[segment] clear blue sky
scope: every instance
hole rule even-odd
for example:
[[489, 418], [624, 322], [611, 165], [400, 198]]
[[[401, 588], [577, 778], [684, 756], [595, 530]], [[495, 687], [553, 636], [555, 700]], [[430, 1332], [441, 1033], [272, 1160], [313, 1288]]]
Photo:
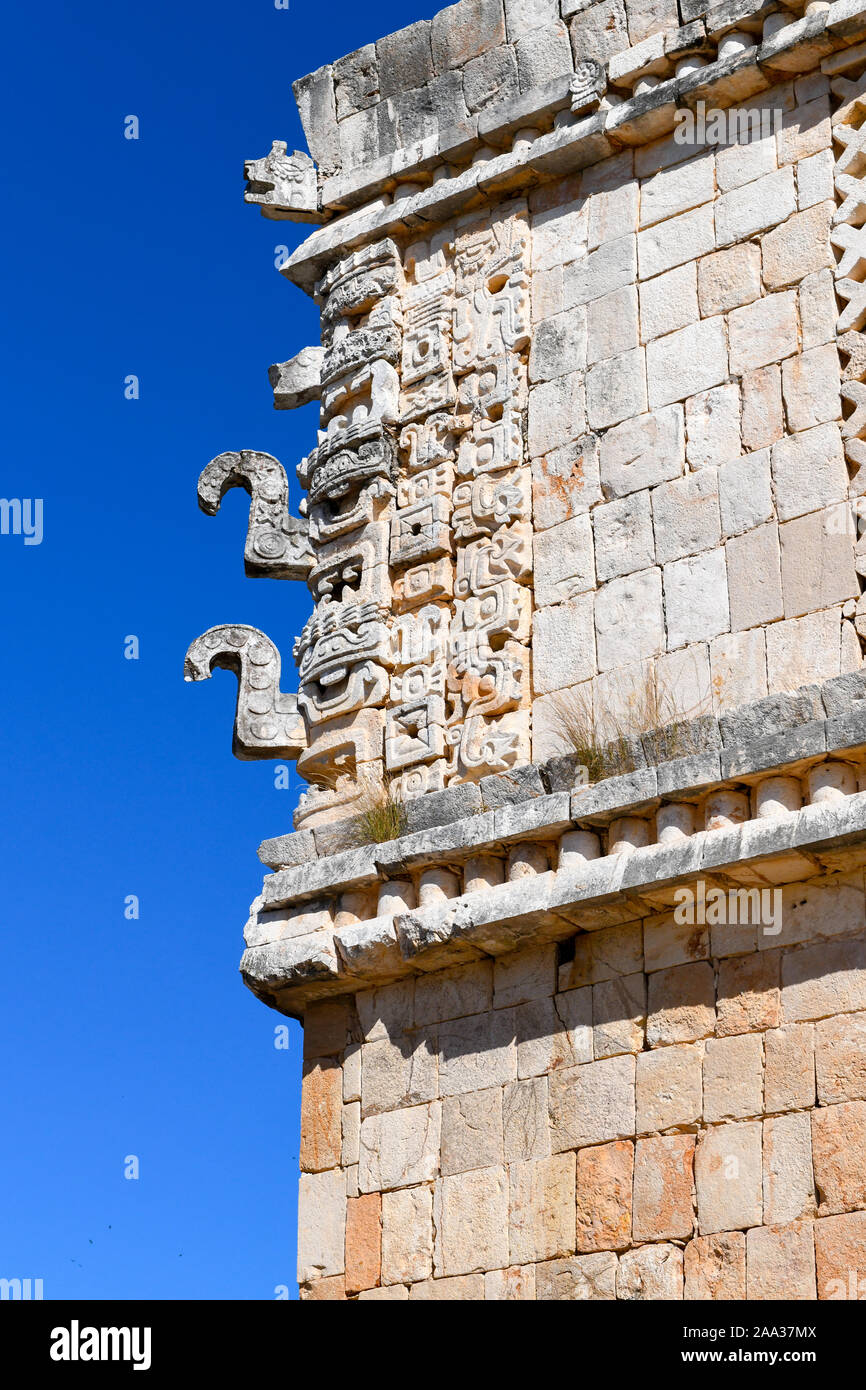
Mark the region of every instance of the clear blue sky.
[[[272, 763], [237, 763], [230, 753], [235, 681], [226, 671], [197, 686], [182, 682], [183, 655], [190, 640], [215, 623], [246, 622], [263, 628], [284, 652], [284, 689], [296, 688], [290, 645], [309, 608], [303, 586], [243, 577], [246, 496], [233, 491], [215, 519], [198, 512], [194, 488], [200, 468], [218, 452], [249, 447], [274, 453], [288, 468], [296, 507], [295, 463], [314, 443], [315, 409], [274, 413], [265, 369], [318, 339], [317, 311], [274, 268], [274, 246], [299, 242], [305, 229], [267, 221], [243, 203], [242, 160], [264, 155], [276, 137], [303, 148], [290, 80], [437, 7], [293, 0], [287, 13], [266, 0], [119, 4], [13, 6], [7, 13], [3, 102], [8, 197], [2, 232], [11, 330], [5, 346], [2, 497], [44, 498], [44, 540], [38, 547], [0, 535], [3, 607], [2, 820], [2, 1101], [0, 1277], [43, 1278], [46, 1298], [273, 1298], [276, 1284], [294, 1285], [301, 1028], [291, 1022], [289, 1052], [274, 1049], [274, 1026], [282, 1021], [245, 990], [237, 973], [246, 909], [262, 881], [255, 849], [262, 838], [288, 831], [297, 791], [275, 790]], [[123, 399], [126, 375], [140, 377], [140, 400]], [[123, 659], [127, 634], [140, 637], [140, 660]], [[128, 114], [140, 117], [140, 140], [122, 138]], [[124, 1157], [140, 1158], [140, 1180], [124, 1179]], [[140, 897], [140, 920], [124, 919], [124, 899]]]

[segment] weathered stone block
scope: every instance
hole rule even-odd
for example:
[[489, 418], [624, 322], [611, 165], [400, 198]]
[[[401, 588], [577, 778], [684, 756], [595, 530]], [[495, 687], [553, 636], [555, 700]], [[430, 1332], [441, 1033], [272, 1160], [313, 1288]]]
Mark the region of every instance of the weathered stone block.
[[772, 1030], [765, 1034], [765, 1106], [768, 1113], [812, 1106], [815, 1102], [814, 1028], [813, 1024], [795, 1024]]
[[505, 23], [502, 0], [459, 0], [433, 16], [431, 32], [432, 52], [435, 69], [438, 73], [461, 66], [479, 54], [506, 41]]
[[644, 919], [644, 952], [647, 972], [649, 972], [709, 958], [709, 932], [707, 926], [695, 925], [680, 925], [676, 921], [672, 912]]
[[586, 304], [622, 287], [634, 284], [637, 277], [636, 246], [635, 235], [629, 234], [606, 242], [588, 255], [574, 261], [566, 268], [564, 293], [567, 308]]
[[683, 1296], [683, 1252], [675, 1246], [667, 1244], [655, 1244], [631, 1249], [621, 1256], [616, 1279], [617, 1298], [632, 1301], [682, 1300]]
[[514, 1011], [515, 1034], [517, 1039], [518, 1075], [521, 1079], [542, 1074], [559, 1067], [573, 1066], [593, 1059], [592, 1012], [592, 991], [589, 987], [568, 991], [518, 1007]]
[[503, 1093], [501, 1087], [444, 1099], [442, 1105], [441, 1172], [448, 1175], [475, 1169], [495, 1166], [503, 1163]]
[[358, 1180], [361, 1192], [400, 1188], [432, 1180], [438, 1172], [441, 1122], [441, 1105], [435, 1102], [368, 1117], [362, 1121], [360, 1160]]
[[640, 342], [637, 288], [631, 285], [614, 290], [598, 299], [593, 300], [586, 306], [587, 322], [587, 362], [591, 365], [627, 352], [637, 347]]
[[532, 462], [532, 489], [534, 522], [537, 533], [589, 510], [592, 505], [602, 499], [599, 475], [598, 441], [595, 435], [589, 434]]
[[348, 1043], [351, 1020], [351, 1011], [346, 999], [318, 1001], [308, 1006], [304, 1013], [304, 1058], [318, 1058], [342, 1053]]
[[417, 978], [414, 991], [414, 1022], [420, 1027], [443, 1020], [481, 1013], [492, 1006], [493, 961], [480, 961], [475, 963], [429, 973]]
[[298, 1212], [298, 1281], [304, 1283], [320, 1278], [344, 1274], [345, 1265], [346, 1199], [346, 1179], [342, 1169], [334, 1168], [326, 1172], [300, 1174]]
[[529, 92], [538, 87], [543, 87], [558, 77], [573, 72], [572, 56], [568, 30], [560, 21], [546, 26], [534, 28], [518, 40], [515, 46], [521, 92]]
[[579, 1253], [625, 1248], [631, 1241], [634, 1146], [630, 1141], [618, 1141], [609, 1144], [581, 1149], [577, 1155], [576, 1185], [577, 1189], [576, 1227], [576, 1248]]
[[763, 1049], [761, 1035], [746, 1033], [736, 1036], [708, 1040], [705, 1051], [703, 1084], [705, 1121], [712, 1122], [761, 1114], [763, 1107]]
[[485, 1301], [536, 1301], [536, 1281], [534, 1264], [524, 1266], [511, 1266], [504, 1270], [492, 1271], [485, 1275]]
[[305, 1065], [302, 1088], [300, 1165], [302, 1170], [314, 1172], [336, 1167], [341, 1161], [341, 1145], [342, 1077], [340, 1065], [333, 1059], [321, 1059]]
[[788, 291], [766, 296], [731, 312], [728, 318], [730, 346], [730, 369], [733, 375], [741, 375], [779, 360], [798, 352], [798, 325], [795, 292]]
[[506, 45], [500, 45], [471, 60], [463, 69], [463, 90], [468, 112], [474, 113], [489, 107], [513, 100], [519, 94], [519, 85], [517, 65], [513, 48]]
[[569, 600], [595, 587], [595, 570], [592, 526], [589, 515], [585, 513], [539, 533], [534, 539], [534, 562], [536, 567], [535, 602], [540, 607]]
[[775, 953], [755, 953], [732, 957], [721, 962], [719, 968], [717, 999], [717, 1032], [721, 1035], [742, 1034], [778, 1028], [781, 1021], [780, 978], [780, 956]]
[[747, 1274], [746, 1297], [750, 1300], [770, 1300], [789, 1301], [812, 1300], [816, 1299], [815, 1258], [811, 1222], [801, 1227], [794, 1226], [781, 1229], [759, 1228], [748, 1231], [746, 1239], [747, 1255]]
[[586, 418], [584, 404], [584, 380], [582, 372], [572, 372], [538, 384], [530, 390], [527, 444], [530, 459], [547, 454], [559, 446], [573, 441], [583, 434], [586, 427]]
[[505, 1084], [502, 1095], [502, 1113], [505, 1161], [509, 1163], [523, 1163], [531, 1159], [547, 1157], [550, 1153], [548, 1102], [548, 1078], [543, 1075]]
[[817, 1274], [817, 1297], [821, 1299], [844, 1300], [862, 1300], [866, 1291], [866, 1211], [822, 1218], [813, 1224]]
[[744, 1300], [746, 1296], [746, 1260], [745, 1237], [740, 1231], [694, 1238], [686, 1247], [684, 1253], [685, 1300]]
[[698, 290], [702, 315], [706, 317], [726, 312], [757, 300], [761, 290], [761, 259], [759, 247], [747, 242], [703, 257], [697, 264]]
[[409, 1300], [414, 1301], [483, 1301], [485, 1296], [485, 1280], [481, 1274], [446, 1278], [438, 1277], [413, 1284], [409, 1292]]
[[351, 1295], [379, 1284], [381, 1261], [381, 1196], [377, 1193], [371, 1193], [349, 1200], [346, 1205], [346, 1268], [345, 1272], [346, 1292]]
[[781, 372], [779, 366], [771, 365], [745, 374], [742, 379], [742, 435], [743, 447], [748, 450], [759, 450], [782, 438], [784, 431], [784, 423], [781, 390]]
[[792, 431], [807, 429], [839, 418], [841, 413], [838, 351], [834, 345], [827, 344], [813, 348], [783, 362], [782, 367], [783, 396], [789, 424]]
[[713, 970], [709, 963], [697, 962], [656, 972], [648, 978], [648, 1001], [647, 1042], [652, 1047], [692, 1041], [712, 1035], [715, 1028], [715, 1000]]
[[529, 366], [529, 378], [531, 383], [546, 382], [585, 368], [587, 331], [586, 322], [586, 310], [582, 305], [541, 321], [535, 329], [530, 349]]
[[395, 1039], [382, 1039], [362, 1045], [362, 1107], [365, 1116], [433, 1100], [437, 1097], [438, 1077], [438, 1065], [435, 1034], [431, 1037], [423, 1033], [419, 1035], [403, 1035]]
[[432, 1272], [433, 1240], [433, 1196], [431, 1187], [418, 1186], [382, 1194], [382, 1257], [381, 1276], [383, 1284], [406, 1284], [429, 1278]]
[[[643, 348], [637, 347], [632, 350], [598, 363], [591, 368], [586, 377], [586, 408], [588, 424], [592, 430], [604, 429], [647, 410], [647, 382]], [[652, 403], [665, 404], [666, 400]]]
[[815, 1027], [817, 1086], [819, 1104], [826, 1105], [847, 1101], [866, 1099], [866, 1013], [856, 1013], [821, 1020]]
[[726, 338], [722, 316], [716, 316], [690, 325], [662, 339], [654, 340], [647, 345], [647, 387], [650, 407], [654, 409], [715, 386], [724, 381], [728, 374]]
[[713, 158], [703, 151], [695, 157], [669, 168], [661, 170], [643, 183], [641, 191], [640, 227], [646, 227], [713, 200], [715, 193]]
[[595, 602], [595, 620], [598, 649], [598, 667], [602, 672], [624, 664], [625, 657], [630, 661], [654, 656], [664, 649], [664, 626], [662, 610], [661, 573], [657, 568], [611, 580], [597, 591]]
[[551, 1146], [554, 1152], [631, 1136], [635, 1131], [635, 1059], [630, 1056], [620, 1056], [553, 1072], [549, 1078], [550, 1090]]
[[641, 341], [645, 343], [696, 322], [699, 317], [696, 267], [694, 263], [687, 263], [640, 285], [640, 319]]
[[866, 1203], [866, 1101], [852, 1101], [815, 1109], [811, 1112], [812, 1130], [812, 1144], [815, 1184], [820, 1205], [819, 1214], [826, 1215], [863, 1207]]
[[569, 989], [632, 973], [643, 968], [643, 945], [640, 921], [607, 928], [578, 936], [574, 942], [575, 952], [573, 960], [561, 968], [559, 984], [560, 989]]
[[368, 1042], [389, 1038], [398, 1042], [405, 1031], [412, 1028], [414, 1021], [415, 980], [410, 978], [373, 990], [361, 991], [355, 997], [362, 1038]]
[[596, 1060], [625, 1053], [640, 1052], [643, 1046], [646, 1017], [646, 985], [644, 974], [633, 974], [593, 985], [593, 1054]]
[[727, 562], [731, 628], [736, 631], [768, 624], [782, 617], [784, 611], [778, 526], [772, 522], [727, 541], [725, 549]]
[[434, 1200], [434, 1216], [441, 1252], [442, 1274], [450, 1276], [505, 1267], [509, 1262], [508, 1244], [509, 1228], [508, 1179], [504, 1167], [482, 1169], [444, 1177], [438, 1182]]
[[592, 518], [597, 556], [597, 570], [600, 582], [652, 566], [655, 556], [655, 547], [651, 514], [646, 493], [634, 492], [597, 507], [593, 512]]
[[561, 604], [538, 610], [533, 614], [533, 629], [534, 681], [536, 691], [541, 694], [564, 689], [587, 679], [595, 673], [595, 635], [593, 623], [593, 594], [585, 594]]
[[[627, 48], [629, 43], [624, 0], [603, 0], [587, 9], [574, 0], [563, 0], [562, 13], [564, 19], [575, 13], [570, 26], [572, 46], [575, 63], [587, 57], [603, 64], [611, 56]], [[575, 14], [576, 9], [582, 12]]]
[[782, 1008], [785, 1023], [824, 1018], [831, 1015], [858, 1012], [866, 1008], [866, 944], [862, 940], [829, 942], [784, 953], [782, 964]]
[[699, 1137], [695, 1157], [695, 1173], [699, 1230], [702, 1235], [759, 1225], [762, 1218], [762, 1124], [758, 1122], [729, 1124], [708, 1130]]
[[796, 196], [793, 169], [785, 167], [722, 195], [715, 203], [716, 241], [720, 248], [736, 242], [743, 242], [783, 221], [796, 211]]
[[816, 1205], [813, 1183], [810, 1119], [808, 1114], [787, 1114], [764, 1121], [763, 1148], [764, 1175], [763, 1180], [763, 1218], [766, 1225], [784, 1224], [814, 1214]]
[[633, 156], [631, 150], [625, 150], [584, 170], [581, 179], [581, 196], [589, 200], [589, 249], [593, 250], [637, 228], [639, 201], [639, 185], [633, 174]]
[[615, 1283], [617, 1264], [617, 1257], [609, 1252], [596, 1254], [580, 1255], [567, 1259], [542, 1263], [536, 1267], [536, 1288], [538, 1301], [611, 1300], [616, 1298]]
[[823, 679], [838, 675], [840, 667], [840, 611], [832, 609], [771, 625], [767, 630], [767, 670], [770, 687], [790, 692], [805, 684], [811, 678]]
[[483, 1089], [515, 1080], [517, 1076], [517, 1064], [514, 1021], [511, 1011], [498, 1010], [443, 1022], [439, 1029], [439, 1066], [440, 1092], [444, 1097]]
[[679, 265], [696, 260], [716, 249], [712, 205], [705, 205], [642, 231], [638, 234], [638, 254], [641, 280], [647, 280]]
[[829, 241], [829, 232], [835, 204], [829, 200], [797, 213], [761, 239], [762, 271], [765, 288], [775, 290], [797, 283], [806, 275], [835, 264]]
[[379, 39], [376, 44], [380, 95], [383, 99], [421, 87], [432, 81], [434, 74], [431, 45], [430, 21], [420, 21]]
[[636, 1077], [637, 1131], [641, 1133], [698, 1123], [702, 1112], [702, 1069], [703, 1045], [683, 1044], [663, 1047], [638, 1055]]
[[635, 1241], [647, 1241], [689, 1238], [693, 1230], [693, 1171], [695, 1140], [690, 1134], [638, 1140], [635, 1149], [633, 1235]]
[[770, 457], [768, 449], [730, 460], [719, 471], [719, 498], [722, 530], [725, 537], [736, 536], [751, 531], [773, 517], [773, 508]]
[[652, 511], [657, 563], [661, 564], [712, 549], [721, 540], [721, 527], [719, 509], [718, 480], [714, 471], [705, 469], [661, 485], [652, 493]]

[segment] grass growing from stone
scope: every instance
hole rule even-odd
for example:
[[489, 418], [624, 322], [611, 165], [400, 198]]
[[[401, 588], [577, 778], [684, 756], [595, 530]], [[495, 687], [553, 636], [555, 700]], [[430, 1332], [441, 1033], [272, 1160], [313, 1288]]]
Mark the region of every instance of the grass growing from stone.
[[395, 797], [391, 786], [387, 784], [371, 788], [364, 792], [360, 800], [360, 810], [355, 819], [358, 844], [381, 843], [395, 839], [405, 834], [408, 828], [408, 816], [405, 804]]
[[582, 687], [561, 693], [551, 701], [551, 730], [562, 753], [577, 757], [590, 783], [634, 771], [648, 761], [655, 765], [700, 751], [699, 737], [692, 721], [707, 711], [699, 706], [683, 714], [672, 691], [651, 667], [623, 703], [621, 710], [594, 711], [591, 695]]

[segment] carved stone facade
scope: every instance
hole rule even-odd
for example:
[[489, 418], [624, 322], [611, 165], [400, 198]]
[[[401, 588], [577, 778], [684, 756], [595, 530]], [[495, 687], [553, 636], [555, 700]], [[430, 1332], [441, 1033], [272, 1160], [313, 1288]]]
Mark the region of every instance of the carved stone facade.
[[[251, 494], [246, 573], [307, 583], [313, 608], [295, 644], [298, 694], [280, 691], [280, 654], [255, 628], [213, 627], [188, 650], [189, 680], [226, 666], [238, 675], [237, 756], [294, 759], [307, 784], [291, 833], [264, 842], [259, 855], [270, 870], [246, 926], [243, 980], [270, 1006], [306, 1022], [299, 1273], [305, 1299], [828, 1298], [847, 1267], [866, 1266], [866, 893], [866, 560], [866, 136], [866, 6], [847, 0], [797, 13], [760, 0], [705, 7], [696, 0], [462, 0], [299, 81], [295, 88], [313, 160], [275, 141], [270, 156], [247, 164], [248, 197], [266, 216], [320, 222], [282, 269], [321, 309], [322, 341], [269, 370], [277, 409], [320, 402], [319, 438], [296, 469], [306, 500], [292, 518], [282, 464], [252, 450], [220, 455], [200, 475], [199, 504], [211, 516], [234, 485]], [[707, 893], [780, 894], [779, 923], [706, 916]], [[403, 832], [373, 843], [357, 812], [398, 804]], [[614, 737], [623, 773], [605, 777], [584, 762]], [[673, 915], [682, 891], [705, 915], [684, 924]], [[719, 1182], [720, 1154], [738, 1155], [737, 1178]]]

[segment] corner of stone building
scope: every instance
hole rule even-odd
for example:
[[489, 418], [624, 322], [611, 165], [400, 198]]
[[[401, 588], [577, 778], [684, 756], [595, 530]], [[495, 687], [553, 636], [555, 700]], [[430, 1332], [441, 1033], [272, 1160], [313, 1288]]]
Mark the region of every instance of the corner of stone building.
[[218, 456], [199, 478], [199, 505], [213, 514], [232, 485], [251, 493], [246, 573], [306, 582], [314, 609], [296, 643], [297, 693], [282, 691], [280, 653], [265, 633], [241, 625], [210, 628], [187, 653], [188, 680], [227, 666], [238, 676], [235, 754], [293, 760], [306, 783], [294, 827], [259, 847], [268, 872], [246, 924], [242, 979], [268, 1005], [305, 1023], [298, 1270], [304, 1300], [813, 1300], [851, 1297], [851, 1271], [866, 1273], [866, 755], [863, 463], [866, 458], [866, 7], [854, 0], [787, 9], [767, 0], [462, 0], [328, 64], [293, 84], [310, 155], [281, 145], [247, 167], [247, 199], [268, 216], [318, 223], [281, 271], [320, 305], [323, 342], [270, 369], [278, 409], [320, 401], [319, 436], [297, 471], [307, 499], [292, 517], [283, 465], [253, 451]]

